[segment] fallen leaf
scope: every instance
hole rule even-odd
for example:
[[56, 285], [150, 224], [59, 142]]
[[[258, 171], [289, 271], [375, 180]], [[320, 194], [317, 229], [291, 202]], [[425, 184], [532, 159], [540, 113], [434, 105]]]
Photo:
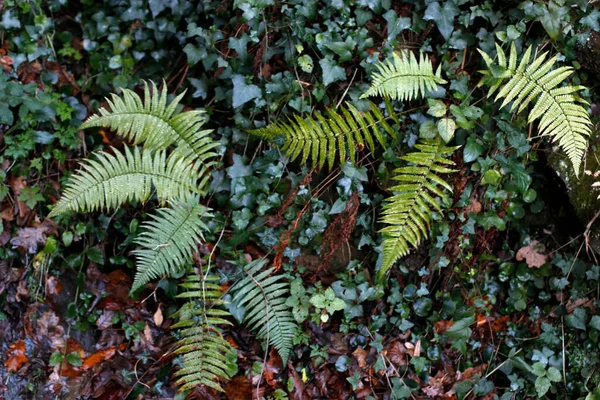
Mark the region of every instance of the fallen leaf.
[[63, 289], [62, 285], [57, 277], [51, 276], [46, 280], [46, 293], [50, 295], [54, 295], [59, 294], [61, 293]]
[[525, 260], [525, 261], [530, 268], [539, 268], [544, 265], [547, 261], [547, 256], [541, 253], [544, 249], [543, 245], [542, 245], [537, 241], [533, 241], [527, 246], [523, 247], [519, 249], [516, 255], [516, 260], [521, 261]]
[[153, 319], [156, 326], [159, 327], [162, 325], [164, 318], [163, 320], [163, 315], [160, 306], [160, 304], [157, 308], [156, 312], [154, 314]]
[[224, 387], [225, 393], [228, 400], [243, 400], [252, 399], [252, 390], [253, 388], [251, 382], [244, 376], [236, 376], [230, 380], [228, 384]]
[[441, 320], [437, 322], [436, 322], [434, 326], [434, 332], [438, 334], [442, 334], [446, 332], [453, 324], [454, 326], [454, 321], [448, 320]]
[[366, 357], [367, 359], [368, 352], [360, 347], [357, 347], [352, 353], [358, 364], [358, 367], [362, 369], [363, 368], [367, 366]]
[[12, 372], [17, 372], [21, 368], [24, 363], [28, 361], [28, 358], [25, 354], [25, 342], [22, 340], [18, 340], [10, 346], [8, 351], [6, 353], [7, 358], [4, 362], [4, 365], [7, 371]]
[[402, 366], [407, 365], [407, 361], [406, 354], [408, 354], [408, 351], [405, 345], [398, 341], [393, 341], [390, 345], [386, 351], [386, 354], [389, 360], [396, 366]]
[[46, 233], [47, 228], [41, 227], [39, 228], [22, 228], [18, 230], [17, 236], [13, 238], [10, 242], [15, 248], [17, 247], [21, 248], [25, 250], [31, 254], [35, 254], [38, 248], [38, 244], [44, 244], [46, 240], [45, 231]]
[[113, 346], [106, 349], [97, 352], [85, 358], [82, 365], [82, 369], [85, 370], [89, 369], [103, 361], [108, 360], [113, 357], [117, 349]]
[[272, 348], [269, 354], [267, 361], [264, 366], [264, 371], [265, 379], [268, 385], [273, 387], [277, 385], [277, 381], [274, 377], [280, 372], [283, 367], [283, 363], [281, 358], [275, 348]]

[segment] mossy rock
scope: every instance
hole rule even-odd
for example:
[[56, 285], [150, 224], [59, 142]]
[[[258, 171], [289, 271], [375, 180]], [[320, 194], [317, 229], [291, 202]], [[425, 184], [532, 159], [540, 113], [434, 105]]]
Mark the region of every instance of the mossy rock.
[[[590, 140], [586, 158], [578, 178], [575, 174], [571, 164], [560, 152], [553, 152], [548, 158], [548, 163], [556, 172], [565, 184], [570, 202], [573, 207], [578, 218], [585, 226], [591, 220], [600, 209], [600, 201], [597, 196], [600, 196], [600, 187], [591, 186], [596, 182], [600, 182], [600, 138], [596, 132]], [[600, 218], [591, 226], [591, 245], [596, 252], [600, 253]]]

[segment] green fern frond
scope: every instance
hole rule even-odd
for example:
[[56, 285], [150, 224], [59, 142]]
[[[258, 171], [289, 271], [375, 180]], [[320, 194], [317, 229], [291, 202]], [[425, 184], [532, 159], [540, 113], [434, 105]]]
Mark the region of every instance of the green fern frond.
[[424, 96], [427, 91], [433, 91], [437, 89], [439, 84], [446, 84], [445, 80], [441, 78], [441, 69], [439, 66], [434, 74], [431, 61], [424, 53], [420, 53], [419, 61], [418, 62], [413, 52], [403, 50], [400, 55], [393, 53], [392, 61], [388, 59], [384, 61], [376, 64], [378, 71], [372, 75], [372, 86], [360, 97], [363, 98], [374, 96], [378, 96], [401, 100], [411, 100], [420, 96]]
[[111, 99], [106, 98], [111, 111], [101, 108], [99, 113], [88, 118], [81, 128], [100, 127], [108, 128], [136, 144], [143, 144], [144, 149], [155, 151], [165, 149], [170, 145], [175, 144], [178, 155], [185, 158], [203, 163], [217, 154], [212, 151], [218, 144], [210, 136], [211, 130], [201, 130], [205, 120], [203, 115], [204, 111], [197, 110], [178, 113], [176, 109], [185, 92], [179, 95], [171, 102], [167, 104], [167, 95], [166, 84], [163, 84], [163, 89], [160, 93], [155, 84], [151, 83], [152, 91], [145, 81], [144, 101], [136, 93], [128, 89], [122, 89], [122, 98], [113, 93]]
[[192, 198], [188, 203], [174, 201], [169, 208], [158, 209], [157, 215], [151, 215], [151, 220], [142, 223], [143, 232], [137, 236], [134, 242], [142, 247], [135, 251], [137, 272], [132, 287], [132, 292], [154, 279], [166, 275], [173, 275], [180, 271], [190, 262], [200, 240], [203, 240], [203, 232], [209, 229], [202, 220], [203, 217], [212, 217], [207, 208], [198, 203], [198, 198]]
[[232, 288], [234, 295], [234, 301], [239, 301], [240, 306], [244, 306], [246, 310], [244, 321], [250, 328], [256, 332], [258, 337], [266, 340], [277, 349], [285, 365], [292, 349], [294, 333], [296, 326], [290, 307], [285, 304], [289, 293], [289, 284], [282, 281], [283, 275], [272, 275], [274, 268], [269, 268], [262, 270], [267, 260], [254, 260], [243, 269], [247, 276], [238, 281]]
[[70, 210], [77, 211], [94, 211], [100, 209], [110, 209], [115, 208], [126, 202], [135, 201], [145, 202], [150, 196], [154, 186], [159, 203], [164, 204], [170, 200], [184, 198], [190, 194], [200, 192], [197, 186], [198, 174], [198, 165], [191, 165], [186, 161], [180, 158], [171, 157], [167, 158], [164, 150], [153, 153], [149, 151], [142, 151], [137, 147], [132, 150], [125, 146], [124, 154], [113, 148], [114, 155], [104, 152], [96, 152], [97, 160], [88, 160], [83, 165], [83, 169], [72, 176], [61, 198], [56, 204], [49, 217], [55, 216]]
[[227, 381], [236, 373], [237, 369], [235, 362], [237, 355], [235, 350], [228, 341], [223, 338], [218, 328], [219, 325], [232, 325], [226, 318], [231, 316], [228, 311], [222, 309], [224, 302], [221, 298], [221, 289], [218, 283], [218, 277], [209, 275], [205, 277], [196, 275], [188, 277], [180, 286], [188, 290], [176, 297], [189, 299], [177, 312], [174, 317], [179, 321], [170, 328], [177, 329], [180, 338], [175, 345], [174, 354], [182, 355], [182, 364], [179, 370], [174, 374], [181, 391], [192, 389], [200, 385], [206, 385], [219, 391], [223, 391], [219, 381]]
[[[586, 90], [585, 86], [559, 86], [575, 71], [570, 67], [563, 67], [552, 69], [557, 60], [558, 56], [547, 59], [547, 52], [543, 53], [530, 63], [532, 47], [528, 48], [519, 63], [515, 44], [512, 43], [508, 60], [502, 48], [496, 44], [498, 59], [498, 64], [494, 63], [490, 56], [479, 49], [490, 71], [483, 72], [491, 87], [489, 95], [500, 89], [496, 96], [495, 100], [503, 99], [502, 108], [512, 102], [511, 111], [521, 112], [535, 100], [535, 104], [529, 114], [528, 119], [530, 123], [537, 119], [540, 120], [538, 127], [540, 134], [549, 136], [565, 151], [571, 162], [577, 177], [587, 144], [587, 139], [592, 133], [592, 124], [587, 110], [581, 105], [589, 104], [576, 94], [582, 90]], [[507, 78], [508, 82], [504, 83]]]
[[396, 175], [393, 179], [399, 183], [390, 189], [396, 193], [388, 198], [383, 208], [381, 221], [388, 225], [380, 231], [384, 234], [383, 250], [384, 258], [382, 267], [378, 274], [381, 279], [397, 259], [408, 254], [411, 246], [416, 247], [420, 244], [421, 240], [428, 237], [431, 220], [432, 210], [442, 211], [434, 196], [441, 197], [445, 203], [448, 199], [446, 192], [452, 192], [452, 187], [437, 175], [456, 171], [447, 167], [454, 163], [444, 157], [454, 151], [459, 147], [445, 147], [440, 140], [424, 140], [414, 146], [418, 151], [410, 153], [400, 158], [412, 165], [399, 168], [394, 171]]
[[366, 144], [371, 151], [375, 150], [374, 137], [381, 146], [386, 145], [379, 128], [383, 128], [390, 136], [395, 137], [394, 131], [376, 105], [370, 103], [370, 112], [361, 112], [349, 103], [346, 107], [341, 107], [339, 111], [328, 109], [328, 119], [317, 111], [314, 116], [304, 119], [296, 115], [293, 119], [288, 119], [287, 123], [277, 122], [265, 128], [257, 129], [249, 132], [267, 140], [273, 140], [281, 136], [285, 141], [281, 149], [290, 157], [292, 161], [301, 155], [301, 163], [305, 164], [310, 156], [313, 167], [318, 166], [319, 170], [328, 162], [329, 169], [333, 168], [336, 156], [341, 164], [345, 163], [347, 155], [354, 162], [356, 147], [362, 148]]

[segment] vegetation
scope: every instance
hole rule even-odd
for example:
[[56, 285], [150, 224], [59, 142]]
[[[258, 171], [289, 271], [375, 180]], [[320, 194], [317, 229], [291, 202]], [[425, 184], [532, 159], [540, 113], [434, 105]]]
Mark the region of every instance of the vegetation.
[[1, 342], [0, 397], [13, 398], [154, 398], [303, 399], [307, 398], [402, 399], [414, 398], [481, 399], [549, 398], [593, 400], [600, 397], [599, 236], [597, 121], [600, 30], [598, 4], [582, 0], [495, 3], [465, 0], [388, 2], [322, 1], [130, 1], [6, 0], [0, 4], [0, 217], [0, 322]]

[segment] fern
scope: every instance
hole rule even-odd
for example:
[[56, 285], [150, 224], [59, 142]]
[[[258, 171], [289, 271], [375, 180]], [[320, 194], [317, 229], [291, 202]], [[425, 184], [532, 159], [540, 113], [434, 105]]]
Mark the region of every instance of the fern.
[[216, 276], [199, 276], [195, 275], [189, 277], [180, 286], [188, 290], [176, 297], [189, 299], [177, 312], [174, 316], [179, 321], [170, 328], [179, 330], [180, 339], [176, 342], [174, 353], [183, 356], [181, 368], [174, 374], [181, 391], [192, 389], [199, 385], [205, 385], [220, 391], [224, 391], [218, 381], [230, 379], [237, 372], [237, 367], [234, 361], [237, 355], [235, 350], [228, 341], [223, 338], [217, 326], [232, 324], [224, 318], [230, 317], [230, 313], [218, 307], [223, 307], [224, 302], [221, 298], [221, 290]]
[[285, 365], [292, 349], [292, 343], [296, 326], [290, 307], [285, 304], [289, 293], [289, 284], [282, 281], [283, 275], [271, 275], [275, 268], [269, 268], [262, 270], [267, 260], [254, 260], [243, 269], [247, 276], [236, 283], [232, 288], [234, 295], [234, 301], [239, 301], [239, 305], [246, 307], [245, 323], [256, 332], [258, 337], [266, 340], [277, 349]]
[[204, 123], [203, 111], [196, 110], [177, 113], [176, 109], [185, 92], [180, 94], [171, 102], [167, 104], [167, 95], [166, 84], [160, 94], [155, 84], [151, 82], [152, 92], [145, 81], [144, 101], [134, 92], [128, 89], [122, 89], [122, 97], [112, 94], [112, 99], [106, 99], [110, 107], [110, 111], [103, 108], [99, 109], [99, 115], [93, 115], [82, 125], [82, 129], [93, 127], [103, 127], [111, 129], [136, 144], [143, 143], [144, 149], [155, 151], [164, 149], [175, 143], [176, 152], [179, 156], [203, 163], [217, 154], [212, 151], [218, 144], [210, 136], [211, 130], [201, 130]]
[[157, 215], [151, 215], [151, 220], [145, 222], [142, 226], [144, 231], [134, 240], [141, 248], [133, 252], [136, 256], [137, 272], [131, 290], [134, 291], [155, 278], [166, 275], [175, 275], [183, 269], [190, 261], [199, 241], [203, 239], [203, 231], [209, 230], [202, 220], [203, 217], [212, 217], [207, 208], [198, 203], [198, 199], [193, 199], [188, 203], [174, 202], [171, 208], [164, 208], [157, 211]]
[[310, 117], [305, 120], [296, 115], [293, 119], [288, 119], [287, 123], [277, 122], [267, 127], [251, 131], [251, 133], [257, 135], [266, 140], [272, 140], [279, 136], [283, 137], [285, 142], [282, 148], [290, 157], [292, 161], [301, 156], [301, 163], [305, 164], [310, 156], [313, 166], [321, 168], [328, 162], [329, 169], [333, 168], [336, 156], [342, 165], [345, 161], [347, 154], [352, 161], [355, 157], [355, 147], [363, 148], [366, 144], [371, 151], [375, 150], [374, 137], [382, 147], [385, 143], [380, 131], [381, 127], [394, 138], [396, 134], [376, 105], [370, 103], [370, 111], [362, 113], [349, 103], [346, 108], [342, 107], [339, 112], [328, 108], [328, 118], [317, 112], [314, 117]]
[[131, 150], [126, 146], [123, 154], [115, 150], [114, 155], [104, 152], [97, 153], [97, 160], [89, 160], [83, 165], [83, 169], [73, 176], [64, 191], [62, 197], [56, 204], [49, 217], [55, 216], [70, 210], [77, 211], [94, 211], [100, 209], [110, 209], [115, 208], [126, 202], [137, 201], [145, 202], [150, 196], [152, 187], [156, 188], [156, 194], [160, 203], [164, 204], [170, 200], [184, 198], [191, 193], [197, 192], [198, 166], [192, 166], [181, 158], [167, 157], [164, 151], [160, 151], [153, 154], [149, 151], [142, 151], [137, 147]]
[[[500, 89], [494, 100], [504, 99], [502, 107], [512, 102], [511, 111], [521, 112], [535, 99], [535, 104], [528, 117], [530, 123], [537, 119], [541, 120], [538, 127], [541, 135], [548, 135], [565, 151], [573, 166], [577, 177], [587, 144], [587, 139], [590, 135], [592, 125], [588, 113], [584, 107], [588, 103], [577, 95], [579, 91], [587, 89], [583, 86], [558, 86], [574, 72], [572, 67], [562, 67], [551, 70], [557, 60], [558, 55], [546, 60], [547, 52], [543, 53], [530, 63], [532, 47], [528, 48], [517, 66], [518, 59], [516, 47], [512, 42], [509, 59], [497, 43], [498, 64], [494, 63], [490, 56], [481, 50], [479, 50], [487, 65], [489, 70], [483, 73], [491, 87], [489, 93], [490, 97], [496, 90]], [[507, 78], [508, 82], [504, 83]]]
[[392, 60], [387, 60], [376, 64], [378, 71], [372, 75], [372, 86], [360, 97], [363, 98], [374, 96], [380, 96], [403, 101], [413, 99], [425, 95], [427, 91], [433, 91], [437, 89], [439, 84], [446, 84], [445, 80], [441, 78], [441, 70], [440, 65], [435, 73], [433, 71], [432, 63], [424, 53], [420, 53], [419, 62], [413, 53], [405, 50], [400, 55], [393, 53]]
[[387, 200], [382, 212], [382, 222], [389, 225], [381, 230], [385, 237], [383, 244], [383, 250], [384, 258], [382, 267], [379, 273], [381, 279], [397, 259], [409, 253], [411, 246], [417, 247], [423, 238], [428, 238], [432, 210], [442, 211], [434, 196], [439, 196], [445, 203], [448, 199], [444, 190], [452, 192], [451, 186], [436, 174], [456, 172], [446, 166], [454, 164], [443, 156], [455, 151], [458, 147], [446, 147], [438, 140], [424, 140], [414, 146], [420, 151], [410, 153], [400, 158], [414, 165], [402, 167], [395, 170], [397, 176], [393, 179], [399, 183], [390, 189], [396, 193]]

